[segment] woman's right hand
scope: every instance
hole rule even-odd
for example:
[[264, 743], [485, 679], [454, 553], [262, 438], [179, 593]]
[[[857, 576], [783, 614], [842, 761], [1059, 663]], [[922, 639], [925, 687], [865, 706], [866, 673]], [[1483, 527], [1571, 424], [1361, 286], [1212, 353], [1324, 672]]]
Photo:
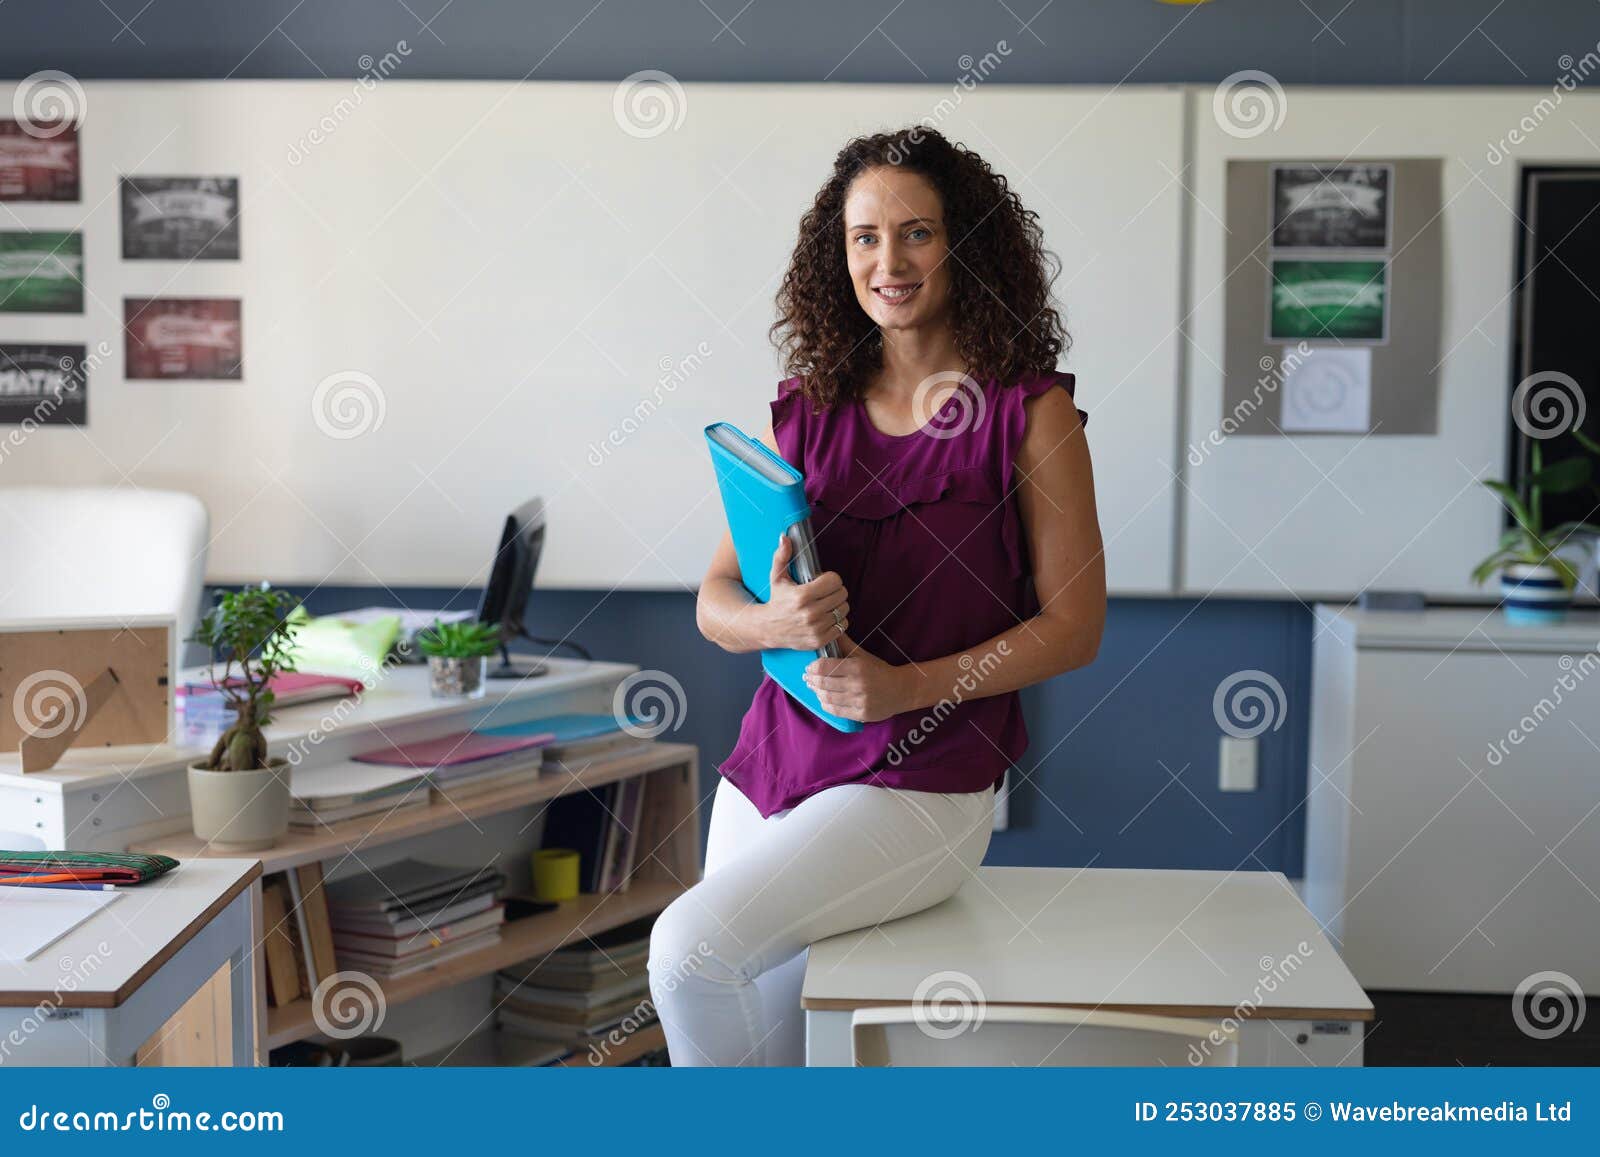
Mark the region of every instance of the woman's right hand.
[[841, 637], [848, 628], [848, 601], [842, 578], [830, 570], [803, 584], [794, 583], [789, 571], [794, 552], [792, 542], [785, 534], [780, 540], [773, 557], [770, 579], [770, 598], [763, 608], [768, 645], [774, 648], [801, 650], [815, 650]]

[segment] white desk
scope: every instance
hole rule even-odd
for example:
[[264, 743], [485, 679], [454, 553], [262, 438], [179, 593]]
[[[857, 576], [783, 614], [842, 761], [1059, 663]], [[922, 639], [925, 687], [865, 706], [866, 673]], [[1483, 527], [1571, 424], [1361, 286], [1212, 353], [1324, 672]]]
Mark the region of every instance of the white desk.
[[1370, 989], [1509, 994], [1538, 972], [1566, 972], [1583, 992], [1600, 991], [1600, 935], [1595, 888], [1600, 876], [1600, 661], [1600, 612], [1574, 610], [1561, 625], [1513, 626], [1495, 609], [1432, 608], [1420, 613], [1371, 612], [1320, 605], [1316, 609], [1304, 889], [1306, 901], [1361, 982]]
[[808, 1065], [851, 1065], [850, 1018], [854, 1008], [915, 1004], [920, 985], [936, 974], [947, 973], [945, 986], [983, 1004], [1032, 1004], [1238, 1021], [1242, 1065], [1360, 1065], [1364, 1021], [1372, 1019], [1372, 1005], [1280, 873], [982, 867], [951, 900], [915, 915], [812, 944], [803, 987]]
[[230, 965], [231, 1046], [234, 1066], [257, 1064], [256, 986], [260, 983], [261, 956], [251, 951], [260, 934], [254, 926], [261, 864], [252, 859], [211, 859], [186, 862], [153, 882], [126, 889], [124, 896], [25, 963], [0, 963], [0, 1065], [132, 1065], [137, 1050], [224, 964]]
[[[508, 724], [535, 717], [570, 712], [611, 712], [613, 693], [624, 678], [638, 669], [633, 665], [550, 658], [548, 675], [516, 681], [490, 681], [483, 699], [436, 699], [430, 695], [426, 666], [402, 666], [388, 670], [355, 701], [324, 701], [277, 709], [266, 732], [270, 754], [323, 765], [388, 742], [403, 743], [459, 729]], [[69, 748], [51, 771], [24, 774], [16, 752], [0, 752], [0, 831], [15, 831], [41, 839], [46, 848], [122, 851], [132, 844], [190, 830], [186, 765], [205, 754], [204, 749], [169, 745]], [[204, 680], [204, 669], [192, 669], [180, 677]]]

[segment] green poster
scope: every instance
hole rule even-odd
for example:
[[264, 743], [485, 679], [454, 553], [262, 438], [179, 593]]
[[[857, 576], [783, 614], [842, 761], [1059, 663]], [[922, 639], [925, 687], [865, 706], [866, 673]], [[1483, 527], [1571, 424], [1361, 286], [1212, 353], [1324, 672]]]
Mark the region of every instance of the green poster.
[[0, 312], [33, 313], [84, 313], [82, 234], [74, 232], [38, 232], [0, 231]]
[[1328, 339], [1379, 341], [1386, 340], [1387, 266], [1385, 261], [1365, 259], [1272, 260], [1269, 340]]

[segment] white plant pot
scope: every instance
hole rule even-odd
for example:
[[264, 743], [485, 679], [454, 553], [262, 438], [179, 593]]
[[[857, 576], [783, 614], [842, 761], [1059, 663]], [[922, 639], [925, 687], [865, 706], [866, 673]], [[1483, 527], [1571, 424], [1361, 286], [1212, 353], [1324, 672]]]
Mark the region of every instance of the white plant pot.
[[214, 850], [232, 852], [256, 851], [272, 847], [288, 828], [290, 797], [290, 769], [286, 760], [274, 758], [268, 768], [245, 771], [215, 771], [192, 765], [187, 769], [193, 831]]
[[1501, 572], [1500, 581], [1503, 614], [1508, 623], [1530, 625], [1558, 623], [1563, 620], [1572, 601], [1572, 592], [1562, 584], [1559, 572], [1549, 564], [1508, 564]]

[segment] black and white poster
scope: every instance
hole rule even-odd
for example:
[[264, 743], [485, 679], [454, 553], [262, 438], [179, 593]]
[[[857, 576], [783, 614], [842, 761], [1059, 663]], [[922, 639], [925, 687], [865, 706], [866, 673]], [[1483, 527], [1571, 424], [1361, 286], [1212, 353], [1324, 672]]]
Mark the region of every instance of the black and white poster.
[[123, 177], [121, 187], [122, 257], [128, 260], [236, 260], [240, 258], [239, 187], [238, 178], [158, 177]]
[[86, 425], [87, 366], [85, 346], [64, 344], [0, 344], [0, 425]]
[[1350, 249], [1384, 250], [1390, 247], [1393, 165], [1380, 163], [1355, 163], [1323, 164], [1279, 163], [1271, 166], [1272, 244], [1273, 248]]

